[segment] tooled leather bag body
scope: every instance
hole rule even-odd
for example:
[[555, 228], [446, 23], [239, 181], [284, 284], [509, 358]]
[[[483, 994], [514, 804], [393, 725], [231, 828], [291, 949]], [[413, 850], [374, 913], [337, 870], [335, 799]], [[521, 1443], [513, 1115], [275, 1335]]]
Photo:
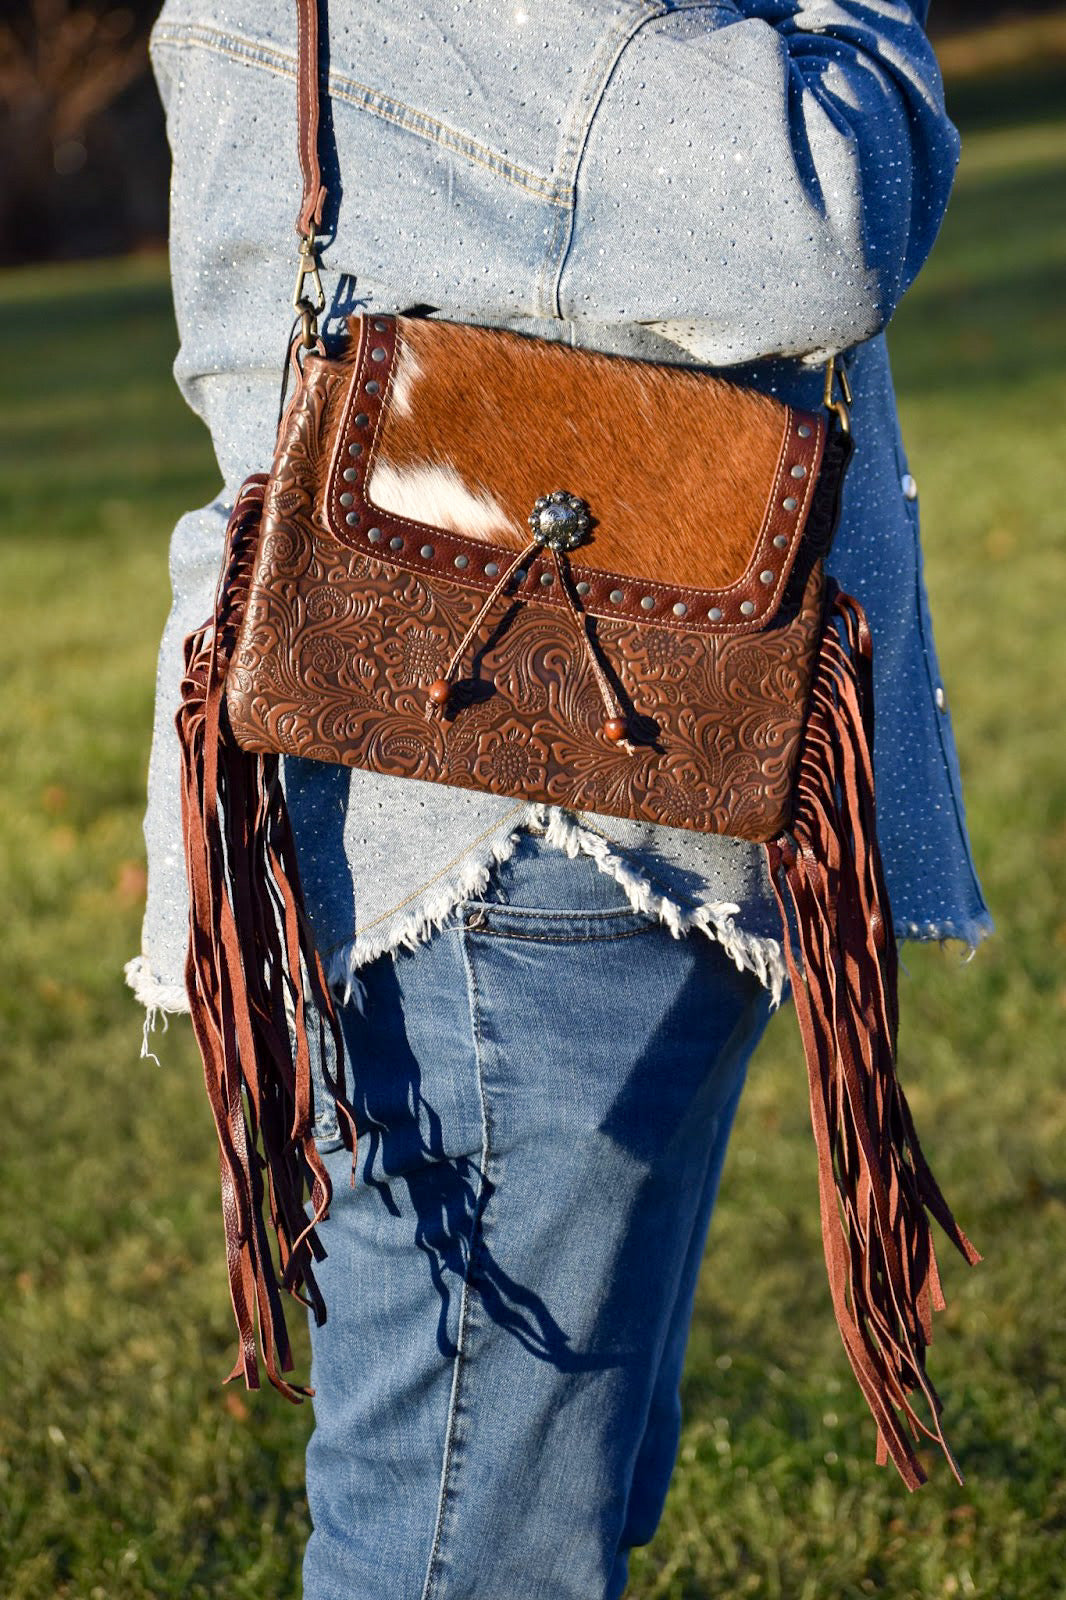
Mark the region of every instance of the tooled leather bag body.
[[[710, 376], [574, 350], [508, 332], [402, 317], [357, 318], [341, 356], [306, 355], [269, 478], [250, 592], [227, 683], [228, 716], [241, 745], [616, 815], [767, 841], [788, 822], [799, 742], [823, 617], [823, 560], [834, 523], [848, 440], [835, 432], [826, 461], [827, 421]], [[575, 491], [591, 512], [589, 532], [560, 567], [543, 546], [515, 567], [536, 501], [559, 490]], [[426, 696], [509, 567], [513, 576], [476, 629], [443, 712]], [[590, 657], [593, 652], [611, 679], [628, 731], [624, 743], [605, 737], [603, 700]], [[435, 504], [450, 516], [452, 527], [427, 520]]]

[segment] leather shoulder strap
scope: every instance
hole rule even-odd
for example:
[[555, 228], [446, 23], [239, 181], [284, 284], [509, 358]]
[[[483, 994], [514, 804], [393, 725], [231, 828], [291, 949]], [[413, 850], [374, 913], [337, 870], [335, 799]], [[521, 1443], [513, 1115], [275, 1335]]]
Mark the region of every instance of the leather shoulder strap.
[[296, 0], [298, 27], [297, 105], [298, 111], [298, 150], [303, 179], [302, 202], [295, 229], [301, 237], [307, 238], [321, 222], [326, 193], [321, 176], [318, 143], [320, 105], [319, 88], [319, 0]]

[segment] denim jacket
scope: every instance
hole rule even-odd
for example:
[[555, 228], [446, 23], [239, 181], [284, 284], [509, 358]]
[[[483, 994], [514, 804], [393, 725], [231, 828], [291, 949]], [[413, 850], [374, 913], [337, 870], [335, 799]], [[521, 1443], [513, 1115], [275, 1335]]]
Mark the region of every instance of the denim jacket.
[[[804, 407], [818, 406], [825, 352], [847, 352], [857, 444], [830, 569], [867, 609], [876, 642], [878, 825], [900, 934], [977, 942], [990, 926], [966, 838], [956, 756], [922, 577], [917, 490], [905, 459], [882, 329], [930, 251], [950, 192], [959, 146], [924, 29], [924, 7], [901, 0], [450, 0], [329, 0], [324, 168], [331, 196], [322, 261], [333, 331], [354, 307], [394, 311], [425, 302], [447, 318], [503, 326], [634, 357], [712, 367]], [[173, 151], [171, 266], [181, 343], [174, 371], [185, 398], [210, 427], [223, 482], [215, 501], [179, 521], [170, 549], [174, 602], [162, 643], [147, 819], [149, 894], [142, 955], [127, 972], [147, 1006], [181, 1010], [185, 923], [174, 719], [183, 636], [210, 612], [227, 511], [244, 476], [271, 461], [280, 368], [289, 333], [299, 182], [296, 148], [295, 7], [287, 0], [167, 0], [151, 44]], [[385, 950], [426, 937], [532, 826], [571, 854], [585, 850], [679, 932], [700, 926], [777, 990], [782, 972], [761, 850], [734, 840], [523, 806], [498, 797], [289, 759], [285, 773], [312, 920], [336, 981]]]

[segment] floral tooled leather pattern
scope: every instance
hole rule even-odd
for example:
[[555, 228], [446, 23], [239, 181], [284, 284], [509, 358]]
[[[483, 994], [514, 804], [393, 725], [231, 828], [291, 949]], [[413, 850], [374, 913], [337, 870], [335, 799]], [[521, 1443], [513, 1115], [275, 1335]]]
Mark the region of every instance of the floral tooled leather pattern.
[[574, 615], [555, 606], [501, 598], [465, 654], [448, 711], [430, 708], [427, 692], [484, 604], [483, 593], [435, 574], [416, 574], [341, 544], [327, 528], [320, 503], [331, 428], [344, 378], [339, 374], [294, 404], [268, 486], [250, 595], [227, 681], [228, 716], [244, 748], [280, 752], [565, 806], [764, 841], [787, 825], [795, 762], [822, 614], [822, 563], [812, 565], [803, 593], [786, 600], [773, 625], [758, 633], [732, 636], [662, 628], [640, 621], [599, 620], [591, 624], [599, 657], [613, 677], [632, 727], [632, 752], [608, 740], [603, 731], [605, 707]]

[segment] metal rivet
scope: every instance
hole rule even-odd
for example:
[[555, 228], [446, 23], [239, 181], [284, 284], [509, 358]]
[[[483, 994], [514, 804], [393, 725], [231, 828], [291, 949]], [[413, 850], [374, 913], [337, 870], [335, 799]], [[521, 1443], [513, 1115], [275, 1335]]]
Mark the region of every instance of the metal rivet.
[[786, 549], [788, 542], [787, 536], [780, 534], [774, 537], [773, 542], [774, 546], [779, 549]]
[[676, 602], [672, 609], [675, 616], [680, 617], [687, 615], [688, 608], [686, 604], [682, 602]]
[[807, 469], [803, 464], [796, 464], [791, 469], [791, 477], [799, 479], [805, 478]]
[[351, 456], [356, 457], [361, 456], [363, 448], [361, 444], [357, 443], [351, 443], [348, 447], [348, 452]]
[[717, 607], [713, 607], [708, 612], [708, 619], [714, 622], [722, 621], [723, 611]]
[[517, 583], [520, 583], [524, 581], [527, 575], [526, 569], [518, 568], [514, 573], [514, 578]]
[[427, 560], [432, 559], [435, 553], [434, 547], [428, 544], [421, 547], [420, 555]]
[[760, 572], [760, 581], [765, 585], [770, 585], [774, 583], [776, 575], [771, 569], [766, 569]]
[[935, 688], [934, 698], [937, 709], [942, 712], [946, 711], [947, 706], [946, 697], [943, 687], [939, 685]]
[[385, 333], [388, 329], [388, 323], [380, 319], [373, 322], [374, 329], [380, 333]]
[[378, 346], [371, 351], [371, 359], [378, 363], [383, 362], [386, 358], [387, 353], [384, 347]]
[[354, 504], [354, 495], [350, 492], [346, 492], [340, 495], [340, 503], [342, 506], [349, 507]]
[[583, 596], [588, 594], [590, 590], [590, 584], [586, 581], [581, 581], [576, 586], [577, 593]]
[[465, 924], [467, 928], [476, 930], [484, 928], [488, 925], [488, 918], [486, 914], [483, 910], [478, 909], [466, 915]]
[[352, 468], [344, 469], [343, 476], [344, 480], [348, 482], [355, 482], [358, 476], [356, 469]]
[[642, 608], [649, 611], [653, 609], [655, 605], [655, 599], [650, 596], [643, 596], [640, 602]]
[[624, 598], [624, 592], [618, 589], [615, 589], [610, 592], [609, 598], [612, 603], [617, 604], [622, 602]]
[[784, 509], [788, 511], [793, 511], [797, 508], [798, 500], [792, 496], [784, 498], [783, 505]]
[[354, 512], [349, 512], [346, 516], [345, 520], [347, 525], [353, 527], [358, 525], [360, 519], [358, 514]]
[[[369, 415], [362, 412], [357, 414], [354, 420], [357, 427], [364, 428], [369, 424]], [[356, 453], [354, 448], [350, 446], [352, 453]]]
[[464, 554], [460, 554], [455, 556], [453, 565], [459, 569], [465, 569], [469, 563], [469, 558]]
[[740, 610], [743, 616], [749, 616], [753, 614], [755, 610], [755, 603], [749, 599], [741, 603]]
[[404, 540], [402, 536], [395, 536], [389, 540], [390, 548], [397, 551], [402, 549], [404, 545]]
[[485, 567], [484, 571], [487, 576], [494, 577], [498, 575], [499, 571], [499, 565], [495, 562], [488, 562]]
[[911, 474], [905, 473], [901, 480], [901, 486], [904, 497], [908, 500], [913, 500], [917, 498], [918, 494], [918, 487], [915, 479]]
[[372, 395], [376, 395], [380, 393], [380, 383], [376, 380], [370, 380], [364, 386], [365, 392]]
[[541, 585], [546, 587], [551, 586], [553, 579], [553, 574], [550, 572], [545, 572], [541, 574], [540, 581]]
[[381, 528], [374, 527], [369, 530], [367, 536], [370, 541], [375, 543], [380, 542], [383, 536]]
[[806, 424], [800, 424], [797, 429], [798, 436], [802, 438], [806, 438], [810, 437], [812, 430], [810, 426]]

